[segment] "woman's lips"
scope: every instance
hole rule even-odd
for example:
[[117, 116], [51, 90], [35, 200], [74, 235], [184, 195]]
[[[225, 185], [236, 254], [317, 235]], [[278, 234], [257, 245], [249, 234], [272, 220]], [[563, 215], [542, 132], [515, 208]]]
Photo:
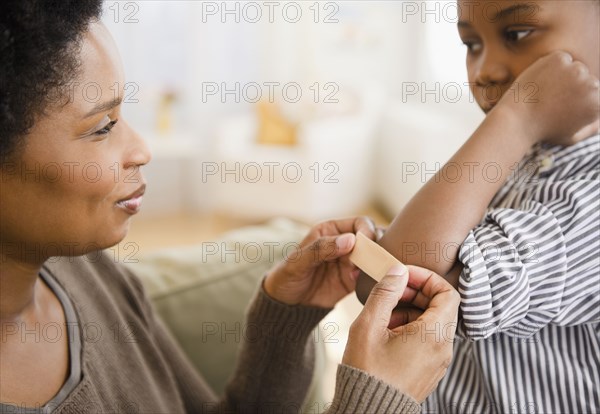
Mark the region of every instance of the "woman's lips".
[[116, 203], [117, 206], [125, 211], [130, 214], [136, 214], [140, 210], [142, 202], [143, 196], [139, 195], [141, 196], [134, 197], [130, 199], [121, 201]]
[[145, 194], [146, 184], [144, 183], [134, 192], [130, 194], [127, 198], [121, 200], [116, 203], [116, 206], [122, 209], [130, 214], [136, 214], [140, 210], [143, 196]]

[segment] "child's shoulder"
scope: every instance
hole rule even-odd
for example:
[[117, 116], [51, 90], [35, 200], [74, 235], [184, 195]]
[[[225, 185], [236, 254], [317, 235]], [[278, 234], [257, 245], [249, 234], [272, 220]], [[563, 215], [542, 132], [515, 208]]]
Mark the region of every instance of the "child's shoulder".
[[529, 160], [537, 165], [537, 176], [540, 180], [540, 184], [560, 182], [572, 182], [584, 180], [597, 180], [600, 172], [600, 135], [594, 135], [571, 146], [550, 146], [540, 145]]
[[578, 202], [600, 197], [600, 135], [596, 135], [569, 147], [553, 146], [538, 144], [525, 156], [506, 183], [498, 192], [490, 204], [490, 209], [501, 208], [520, 209], [532, 202], [544, 205], [559, 203], [563, 200], [570, 199]]

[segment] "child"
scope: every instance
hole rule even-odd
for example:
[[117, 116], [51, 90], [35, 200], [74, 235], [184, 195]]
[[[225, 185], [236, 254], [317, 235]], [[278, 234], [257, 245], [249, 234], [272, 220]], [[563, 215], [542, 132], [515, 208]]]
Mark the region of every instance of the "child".
[[[598, 136], [600, 43], [598, 37], [600, 1], [459, 1], [459, 33], [467, 48], [467, 65], [470, 84], [478, 105], [488, 114], [484, 122], [442, 170], [424, 186], [397, 217], [379, 243], [403, 261], [427, 267], [446, 277], [461, 293], [460, 319], [453, 361], [438, 388], [424, 403], [424, 412], [514, 413], [600, 413], [600, 203], [600, 140]], [[369, 289], [369, 281], [362, 274], [357, 291], [362, 301]], [[408, 287], [401, 301], [410, 300], [416, 292]], [[443, 338], [444, 326], [437, 332], [425, 332]]]

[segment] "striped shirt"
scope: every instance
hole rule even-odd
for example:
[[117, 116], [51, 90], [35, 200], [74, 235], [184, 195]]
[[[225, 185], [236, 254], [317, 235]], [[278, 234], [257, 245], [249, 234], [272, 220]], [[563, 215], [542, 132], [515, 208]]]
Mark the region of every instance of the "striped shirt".
[[461, 296], [461, 315], [452, 364], [438, 388], [423, 404], [423, 412], [435, 413], [600, 413], [600, 136], [594, 136], [569, 147], [538, 145], [521, 161], [513, 174], [492, 201], [481, 223], [471, 231], [459, 251], [459, 260], [465, 266], [460, 276], [458, 289]]

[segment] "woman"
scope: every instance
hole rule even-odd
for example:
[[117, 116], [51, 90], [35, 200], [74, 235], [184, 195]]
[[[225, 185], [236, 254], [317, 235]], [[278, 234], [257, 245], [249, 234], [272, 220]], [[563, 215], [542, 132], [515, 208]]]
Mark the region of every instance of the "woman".
[[[46, 2], [30, 0], [2, 1], [0, 17], [0, 50], [2, 57], [0, 86], [1, 136], [0, 145], [2, 190], [0, 194], [0, 321], [2, 325], [0, 399], [2, 412], [264, 412], [297, 412], [307, 391], [313, 365], [313, 349], [308, 335], [341, 298], [354, 290], [358, 271], [348, 260], [358, 230], [375, 239], [375, 229], [370, 219], [358, 218], [325, 222], [314, 227], [302, 242], [299, 254], [277, 265], [264, 279], [247, 314], [247, 323], [258, 328], [256, 336], [243, 344], [238, 364], [223, 398], [219, 400], [188, 362], [153, 311], [137, 278], [101, 251], [124, 239], [131, 218], [139, 209], [146, 185], [139, 168], [151, 160], [144, 142], [119, 115], [124, 83], [120, 58], [109, 32], [98, 20], [101, 9], [101, 0]], [[335, 398], [328, 412], [419, 412], [419, 405], [438, 383], [449, 364], [459, 296], [442, 278], [425, 269], [409, 266], [409, 275], [394, 267], [375, 289], [353, 326], [342, 364], [338, 368]], [[427, 312], [391, 313], [408, 283], [419, 292], [412, 303]], [[67, 335], [52, 335], [52, 328]], [[441, 331], [431, 336], [434, 327]]]

